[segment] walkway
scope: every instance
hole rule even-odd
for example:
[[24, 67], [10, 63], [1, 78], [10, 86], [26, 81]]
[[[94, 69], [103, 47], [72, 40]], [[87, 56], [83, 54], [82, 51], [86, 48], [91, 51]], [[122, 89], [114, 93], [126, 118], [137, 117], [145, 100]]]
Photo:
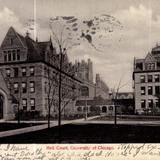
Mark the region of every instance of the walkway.
[[[45, 124], [40, 125], [29, 127], [23, 128], [11, 130], [5, 131], [0, 132], [0, 138], [10, 136], [21, 134], [26, 133], [32, 132], [40, 130], [47, 129], [48, 127], [47, 121], [21, 121], [21, 123], [47, 123]], [[84, 117], [83, 119], [69, 120], [62, 121], [64, 120], [62, 120], [61, 124], [64, 125], [66, 124], [81, 123], [84, 121], [85, 121]], [[50, 127], [54, 127], [58, 126], [58, 121], [51, 121], [50, 126]], [[17, 121], [5, 121], [1, 120], [1, 122], [10, 123], [17, 123]], [[94, 117], [90, 117], [86, 120], [91, 120], [92, 119], [100, 117], [98, 116], [92, 116]]]

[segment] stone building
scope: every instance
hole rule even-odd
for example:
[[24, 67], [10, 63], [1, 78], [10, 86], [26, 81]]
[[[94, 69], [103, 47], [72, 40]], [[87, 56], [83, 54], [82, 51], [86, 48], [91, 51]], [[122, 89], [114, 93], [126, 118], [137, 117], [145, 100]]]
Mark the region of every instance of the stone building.
[[[41, 42], [35, 41], [30, 38], [28, 33], [25, 37], [16, 32], [14, 28], [10, 27], [1, 45], [0, 50], [0, 113], [0, 118], [9, 119], [14, 118], [17, 111], [17, 107], [25, 112], [28, 111], [38, 111], [42, 117], [48, 115], [48, 104], [52, 102], [51, 106], [57, 106], [58, 94], [58, 86], [57, 81], [59, 73], [59, 65], [60, 55], [56, 53], [56, 50], [52, 44], [51, 40], [45, 42]], [[67, 55], [63, 51], [62, 60], [63, 58], [62, 75], [62, 96], [63, 100], [62, 105], [68, 103], [67, 99], [74, 99], [75, 95], [78, 95], [80, 91], [80, 82], [77, 78], [75, 74], [75, 68], [73, 64], [68, 61]], [[57, 108], [52, 107], [50, 112], [57, 112]], [[54, 76], [54, 82], [50, 81]], [[51, 99], [54, 95], [55, 99]], [[67, 92], [67, 95], [63, 94]]]
[[79, 100], [76, 102], [77, 112], [78, 114], [82, 115], [86, 114], [91, 115], [97, 115], [101, 114], [106, 115], [114, 115], [115, 110], [115, 106], [112, 100], [106, 99], [105, 100], [100, 98], [96, 98], [92, 100]]
[[133, 78], [134, 86], [135, 106], [136, 112], [141, 113], [146, 112], [159, 111], [160, 105], [159, 105], [160, 85], [160, 47], [158, 44], [156, 47], [152, 48], [151, 52], [147, 54], [147, 56], [143, 59], [134, 59], [134, 65]]
[[109, 88], [105, 82], [104, 82], [100, 76], [100, 74], [96, 74], [95, 80], [94, 81], [93, 70], [93, 65], [91, 60], [89, 58], [88, 61], [82, 60], [81, 62], [77, 62], [77, 60], [75, 64], [77, 67], [77, 77], [83, 82], [81, 86], [81, 97], [80, 95], [79, 99], [86, 99], [91, 100], [95, 98], [95, 97], [99, 97], [99, 96], [105, 99], [108, 99], [109, 97]]

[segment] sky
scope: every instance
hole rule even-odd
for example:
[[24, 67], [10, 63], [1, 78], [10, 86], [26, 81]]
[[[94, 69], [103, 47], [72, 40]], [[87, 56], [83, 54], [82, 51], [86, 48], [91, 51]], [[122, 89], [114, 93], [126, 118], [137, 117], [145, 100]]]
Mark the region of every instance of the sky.
[[105, 46], [103, 52], [99, 52], [94, 49], [87, 44], [82, 44], [74, 48], [68, 52], [69, 59], [72, 61], [86, 59], [90, 58], [93, 62], [94, 74], [99, 73], [106, 84], [111, 88], [116, 88], [121, 78], [121, 85], [123, 86], [120, 90], [121, 92], [128, 91], [132, 91], [132, 81], [133, 63], [134, 57], [139, 58], [144, 58], [148, 52], [150, 52], [155, 45], [160, 42], [160, 4], [159, 0], [90, 0], [4, 0], [0, 0], [0, 43], [2, 42], [9, 27], [12, 26], [16, 29], [15, 30], [25, 36], [27, 29], [27, 24], [29, 21], [29, 19], [35, 19], [36, 23], [35, 30], [31, 33], [31, 37], [35, 39], [37, 36], [39, 41], [49, 40], [50, 36], [49, 23], [49, 18], [57, 16], [74, 16], [83, 18], [88, 17], [98, 16], [103, 14], [107, 14], [115, 17], [121, 22], [123, 26], [122, 30], [118, 32], [114, 32], [110, 33], [104, 41]]

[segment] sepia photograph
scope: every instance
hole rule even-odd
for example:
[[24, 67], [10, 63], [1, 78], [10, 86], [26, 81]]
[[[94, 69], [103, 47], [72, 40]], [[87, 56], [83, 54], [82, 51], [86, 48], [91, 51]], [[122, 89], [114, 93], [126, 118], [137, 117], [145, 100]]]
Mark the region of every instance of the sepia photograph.
[[[0, 0], [0, 144], [7, 145], [9, 151], [9, 144], [100, 144], [119, 144], [126, 143], [131, 144], [142, 143], [160, 143], [160, 0], [47, 0]], [[100, 150], [112, 150], [112, 146], [100, 146]], [[13, 146], [12, 150], [22, 150]], [[136, 153], [146, 146], [142, 145]], [[55, 147], [48, 147], [49, 151]], [[156, 154], [160, 154], [160, 150]]]

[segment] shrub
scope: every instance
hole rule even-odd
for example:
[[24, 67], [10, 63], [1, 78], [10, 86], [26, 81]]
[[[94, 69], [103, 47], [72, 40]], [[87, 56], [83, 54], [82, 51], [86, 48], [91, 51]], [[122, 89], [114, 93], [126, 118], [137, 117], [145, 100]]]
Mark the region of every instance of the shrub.
[[[20, 120], [29, 120], [36, 119], [40, 118], [40, 111], [35, 111], [37, 110], [33, 111], [28, 111], [20, 110], [19, 113]], [[15, 115], [15, 118], [17, 121], [18, 117], [18, 111]]]

